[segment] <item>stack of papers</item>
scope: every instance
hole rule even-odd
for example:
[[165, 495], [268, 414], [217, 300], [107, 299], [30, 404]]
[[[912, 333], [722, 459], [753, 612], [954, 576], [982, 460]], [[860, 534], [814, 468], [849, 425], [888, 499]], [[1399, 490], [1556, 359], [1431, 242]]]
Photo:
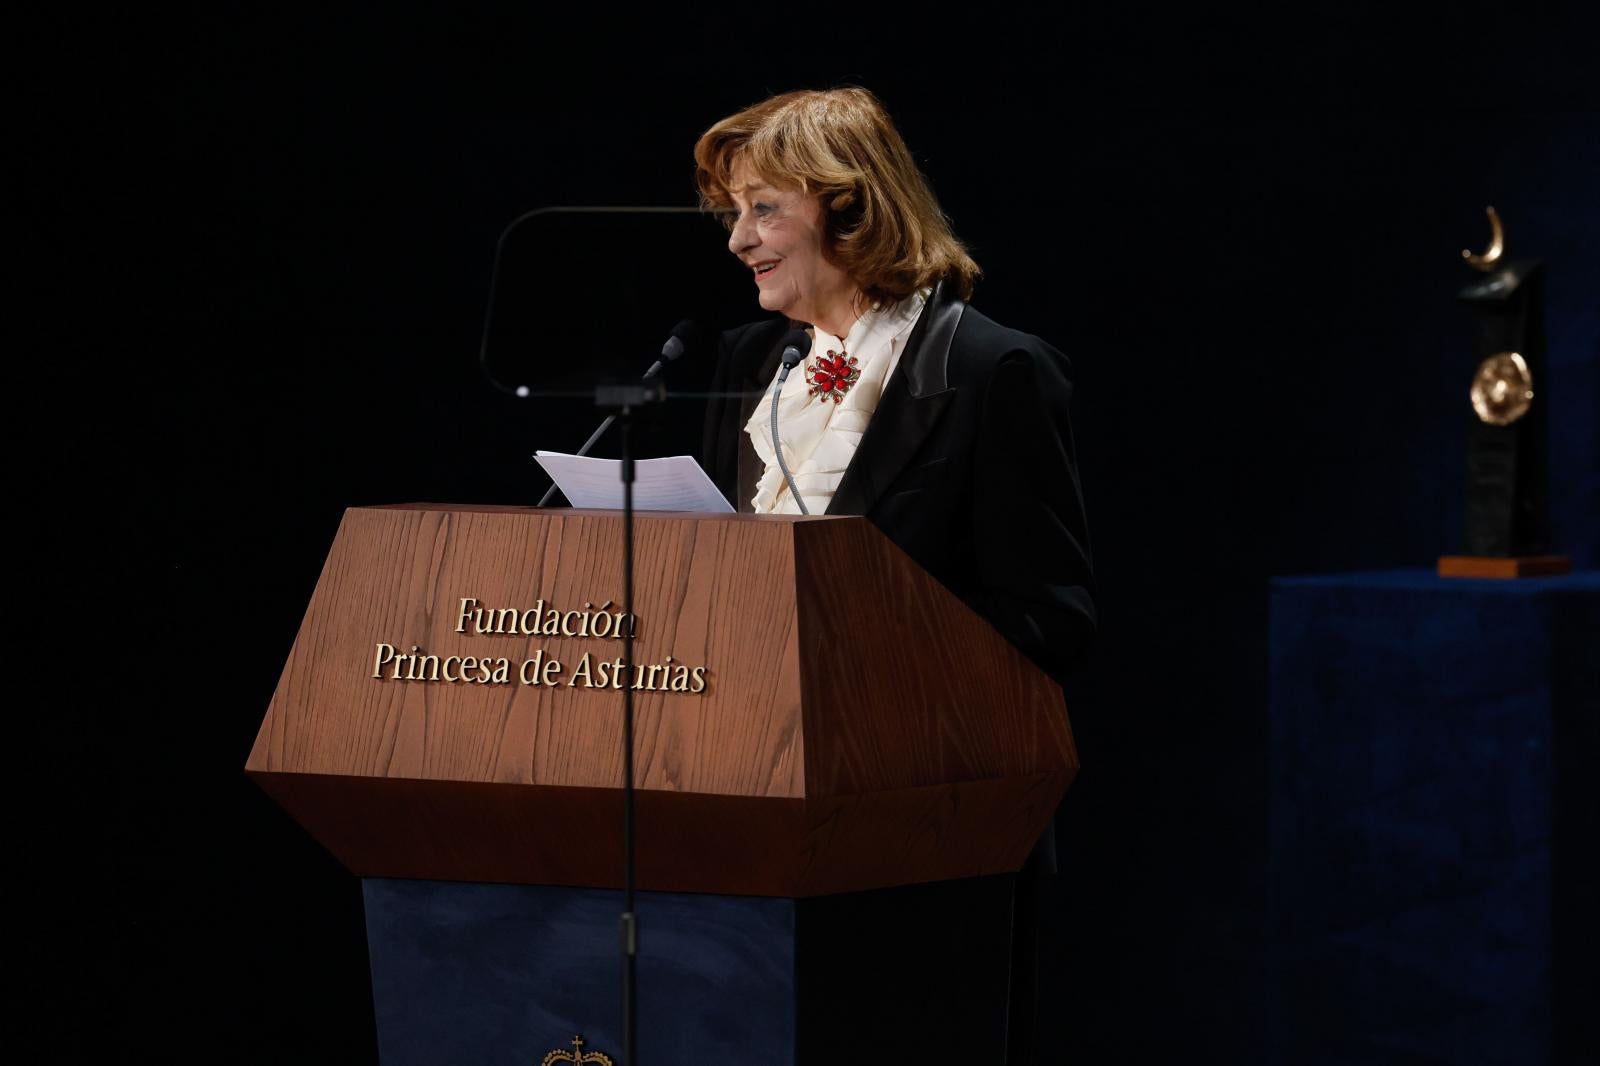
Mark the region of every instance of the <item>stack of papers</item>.
[[[693, 458], [685, 456], [635, 460], [634, 510], [732, 514], [734, 509]], [[533, 456], [554, 481], [574, 508], [622, 509], [621, 460], [601, 459], [540, 450]]]

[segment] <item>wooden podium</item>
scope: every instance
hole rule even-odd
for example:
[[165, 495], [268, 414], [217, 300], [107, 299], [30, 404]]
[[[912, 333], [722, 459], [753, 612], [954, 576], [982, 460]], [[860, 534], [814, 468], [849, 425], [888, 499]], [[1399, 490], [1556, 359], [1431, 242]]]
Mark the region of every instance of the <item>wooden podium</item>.
[[[657, 895], [659, 922], [641, 905], [641, 1058], [665, 1061], [848, 1062], [826, 1034], [852, 1016], [872, 1025], [872, 1003], [828, 1001], [848, 990], [845, 969], [953, 989], [952, 976], [925, 972], [952, 931], [909, 923], [904, 944], [864, 948], [852, 968], [831, 948], [811, 950], [806, 937], [864, 914], [845, 942], [919, 912], [915, 900], [997, 899], [1044, 830], [1078, 766], [1060, 688], [862, 518], [645, 514], [637, 517], [634, 620], [621, 616], [621, 514], [613, 512], [406, 504], [347, 511], [245, 768], [250, 776], [365, 883], [383, 1061], [536, 1061], [580, 1031], [595, 1049], [616, 1029], [613, 967], [596, 999], [566, 970], [573, 952], [615, 967], [615, 892], [622, 879], [621, 626], [634, 625], [639, 889]], [[684, 987], [686, 973], [768, 1003], [767, 1013]], [[915, 1016], [884, 1017], [883, 1048], [917, 1047]], [[765, 941], [755, 972], [728, 962], [722, 939]], [[669, 946], [679, 958], [660, 960], [657, 1004], [673, 1001], [669, 1017], [652, 1017], [652, 946]], [[572, 939], [581, 915], [603, 916], [603, 951]], [[905, 993], [906, 1009], [935, 1008], [948, 996]], [[947, 916], [970, 932], [985, 922], [969, 911]], [[961, 1034], [939, 1034], [942, 1050], [961, 1047]], [[730, 1012], [753, 1032], [730, 1035]], [[993, 936], [976, 951], [994, 962]]]

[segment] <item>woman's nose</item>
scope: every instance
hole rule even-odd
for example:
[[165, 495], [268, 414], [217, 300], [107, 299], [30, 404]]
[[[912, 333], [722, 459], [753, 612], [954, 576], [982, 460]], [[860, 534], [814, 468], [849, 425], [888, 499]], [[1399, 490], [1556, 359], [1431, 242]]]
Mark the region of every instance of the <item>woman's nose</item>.
[[729, 249], [733, 254], [738, 255], [759, 243], [756, 234], [756, 228], [751, 220], [742, 212], [735, 220], [731, 229], [728, 244]]

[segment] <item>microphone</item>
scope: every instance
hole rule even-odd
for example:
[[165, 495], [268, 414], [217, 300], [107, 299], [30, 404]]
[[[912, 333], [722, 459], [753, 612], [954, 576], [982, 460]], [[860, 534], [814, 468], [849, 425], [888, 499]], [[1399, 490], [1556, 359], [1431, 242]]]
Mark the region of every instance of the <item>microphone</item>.
[[[702, 332], [698, 324], [690, 320], [682, 320], [675, 325], [661, 350], [661, 356], [642, 374], [641, 381], [649, 382], [659, 376], [667, 364], [675, 361], [697, 342]], [[575, 454], [585, 457], [616, 420], [616, 415], [608, 415]], [[536, 505], [544, 508], [558, 488], [553, 482]], [[527, 386], [518, 386], [516, 395], [523, 397], [528, 395]]]
[[793, 329], [782, 338], [781, 368], [774, 386], [770, 410], [771, 418], [771, 438], [776, 458], [801, 515], [810, 515], [808, 510], [784, 459], [779, 437], [778, 418], [778, 401], [785, 382], [790, 373], [804, 358], [810, 349], [813, 339], [802, 329]]
[[663, 370], [667, 364], [675, 361], [683, 355], [688, 348], [694, 346], [700, 338], [701, 330], [697, 323], [690, 320], [682, 320], [674, 326], [669, 337], [662, 347], [661, 355], [642, 376], [642, 380], [647, 381], [651, 380]]

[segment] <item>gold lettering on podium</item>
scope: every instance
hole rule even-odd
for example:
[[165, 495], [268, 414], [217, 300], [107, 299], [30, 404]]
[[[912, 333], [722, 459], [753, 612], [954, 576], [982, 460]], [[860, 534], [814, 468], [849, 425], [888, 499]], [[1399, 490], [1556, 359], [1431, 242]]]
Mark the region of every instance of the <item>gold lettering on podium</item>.
[[[492, 685], [519, 684], [532, 687], [558, 687], [620, 690], [629, 683], [637, 691], [696, 694], [707, 691], [707, 667], [685, 664], [668, 654], [659, 661], [635, 660], [630, 679], [620, 656], [603, 657], [585, 650], [570, 670], [549, 648], [533, 647], [522, 657], [462, 653], [465, 649], [429, 650], [413, 642], [405, 652], [404, 645], [379, 640], [374, 646], [371, 678], [381, 681]], [[619, 610], [609, 598], [597, 606], [589, 599], [578, 609], [564, 610], [540, 597], [530, 606], [486, 606], [475, 597], [468, 596], [457, 599], [453, 632], [469, 639], [483, 637], [551, 637], [566, 640], [622, 640], [625, 635], [638, 636], [638, 616]]]

